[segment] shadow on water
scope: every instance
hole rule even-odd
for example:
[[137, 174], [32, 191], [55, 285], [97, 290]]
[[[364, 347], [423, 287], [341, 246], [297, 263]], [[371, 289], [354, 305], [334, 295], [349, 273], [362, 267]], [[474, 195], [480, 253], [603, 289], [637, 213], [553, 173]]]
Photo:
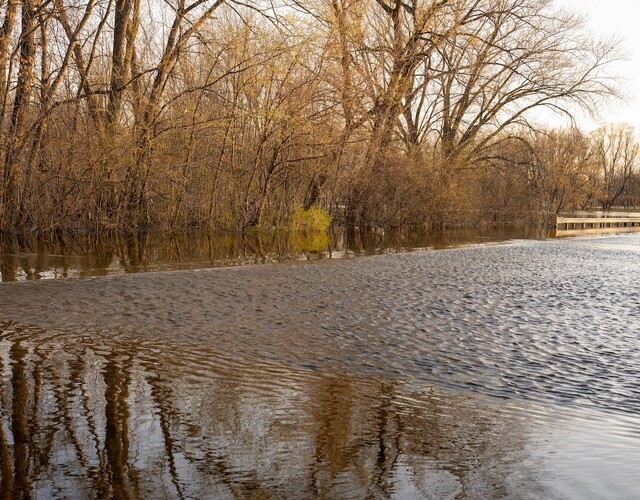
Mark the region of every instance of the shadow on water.
[[513, 458], [522, 451], [529, 438], [523, 421], [465, 396], [444, 396], [432, 388], [411, 389], [393, 381], [360, 379], [344, 374], [317, 373], [272, 365], [257, 366], [225, 364], [198, 351], [184, 350], [180, 359], [151, 342], [96, 339], [71, 342], [62, 335], [4, 324], [0, 343], [2, 423], [0, 427], [0, 464], [2, 497], [54, 496], [59, 497], [256, 497], [359, 497], [398, 494], [413, 496], [448, 494], [502, 496], [508, 493]]
[[356, 256], [409, 251], [424, 248], [441, 248], [499, 241], [516, 238], [535, 239], [544, 237], [543, 228], [526, 226], [522, 227], [509, 227], [431, 231], [406, 230], [390, 231], [345, 231], [335, 227], [330, 233], [317, 233], [307, 234], [280, 232], [250, 234], [228, 233], [141, 233], [97, 237], [93, 235], [68, 234], [64, 235], [54, 234], [47, 239], [17, 234], [0, 234], [0, 277], [2, 281], [79, 277], [175, 269], [185, 269], [256, 264], [287, 261], [347, 258]]

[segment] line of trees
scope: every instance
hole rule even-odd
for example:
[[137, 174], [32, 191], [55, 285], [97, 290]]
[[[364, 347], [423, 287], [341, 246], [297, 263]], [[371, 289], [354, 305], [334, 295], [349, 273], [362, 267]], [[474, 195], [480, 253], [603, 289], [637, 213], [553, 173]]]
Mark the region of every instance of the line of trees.
[[556, 8], [549, 0], [69, 0], [5, 0], [0, 3], [0, 228], [125, 230], [149, 226], [229, 228], [282, 224], [294, 211], [318, 205], [348, 224], [391, 226], [418, 223], [474, 222], [487, 212], [495, 220], [516, 214], [532, 214], [550, 199], [561, 209], [636, 203], [628, 188], [636, 184], [637, 144], [629, 128], [609, 128], [588, 137], [577, 131], [548, 131], [537, 129], [534, 119], [542, 110], [568, 116], [577, 109], [594, 110], [601, 100], [618, 95], [619, 89], [608, 68], [620, 56], [616, 41], [594, 39], [579, 16]]

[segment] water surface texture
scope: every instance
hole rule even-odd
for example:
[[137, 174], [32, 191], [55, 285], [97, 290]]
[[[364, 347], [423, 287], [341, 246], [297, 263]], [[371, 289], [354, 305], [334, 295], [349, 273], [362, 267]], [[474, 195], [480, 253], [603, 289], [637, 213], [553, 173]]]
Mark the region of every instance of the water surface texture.
[[232, 233], [183, 232], [174, 234], [162, 232], [106, 235], [50, 234], [45, 238], [21, 235], [0, 234], [0, 281], [51, 279], [169, 270], [263, 264], [267, 263], [347, 258], [378, 254], [397, 253], [426, 248], [446, 248], [471, 244], [502, 241], [515, 238], [542, 238], [546, 233], [545, 228], [538, 226], [490, 227], [433, 231], [401, 230], [390, 231], [374, 230], [346, 231], [336, 227], [327, 232], [309, 234], [281, 231], [248, 234]]
[[0, 340], [1, 406], [0, 467], [2, 492], [40, 497], [310, 498], [639, 498], [640, 490], [640, 234], [565, 240], [525, 241], [318, 262], [112, 275], [92, 278], [11, 282], [0, 285]]

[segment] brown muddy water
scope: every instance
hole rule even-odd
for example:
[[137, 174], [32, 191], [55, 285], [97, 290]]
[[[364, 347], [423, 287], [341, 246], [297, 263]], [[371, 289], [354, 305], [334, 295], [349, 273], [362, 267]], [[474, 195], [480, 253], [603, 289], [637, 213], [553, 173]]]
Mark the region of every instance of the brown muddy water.
[[[103, 276], [74, 279], [12, 281], [0, 285], [0, 489], [3, 497], [82, 498], [639, 498], [640, 488], [640, 234], [560, 240], [519, 240], [436, 250], [382, 250], [364, 258], [124, 274], [122, 267], [99, 268]], [[57, 262], [55, 273], [79, 268]]]
[[360, 256], [404, 252], [427, 248], [438, 249], [471, 244], [503, 241], [514, 238], [541, 239], [546, 233], [542, 227], [526, 226], [476, 229], [461, 229], [432, 232], [408, 231], [362, 231], [348, 232], [335, 228], [329, 233], [300, 234], [279, 232], [254, 234], [210, 233], [195, 232], [174, 234], [158, 233], [143, 233], [126, 236], [98, 237], [86, 235], [74, 235], [50, 236], [45, 240], [27, 236], [0, 234], [0, 281], [70, 278], [153, 271], [263, 264], [267, 263], [351, 258]]

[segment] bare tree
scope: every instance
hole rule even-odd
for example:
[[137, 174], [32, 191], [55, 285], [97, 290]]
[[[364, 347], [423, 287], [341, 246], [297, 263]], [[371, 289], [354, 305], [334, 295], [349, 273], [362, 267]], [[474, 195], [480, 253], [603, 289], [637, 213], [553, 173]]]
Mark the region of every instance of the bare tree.
[[19, 60], [18, 78], [15, 90], [10, 120], [5, 147], [0, 155], [0, 164], [3, 164], [2, 190], [0, 202], [4, 210], [3, 224], [12, 225], [16, 223], [19, 215], [20, 196], [18, 190], [18, 182], [16, 170], [18, 166], [20, 153], [24, 142], [27, 126], [27, 114], [33, 85], [36, 50], [35, 37], [37, 22], [36, 4], [31, 0], [21, 0], [21, 28], [18, 46]]
[[623, 195], [630, 180], [638, 169], [638, 160], [639, 146], [632, 127], [624, 124], [618, 124], [601, 128], [594, 133], [593, 144], [595, 160], [601, 172], [602, 186], [602, 193], [601, 202], [603, 210], [609, 210], [613, 208]]
[[[282, 223], [296, 210], [319, 204], [355, 224], [424, 220], [430, 212], [447, 213], [439, 208], [465, 200], [470, 202], [495, 158], [536, 136], [535, 112], [544, 110], [570, 116], [574, 109], [593, 109], [600, 100], [617, 94], [617, 87], [606, 71], [618, 54], [615, 41], [596, 41], [585, 29], [584, 19], [556, 10], [550, 0], [153, 0], [89, 0], [81, 3], [64, 0], [8, 0], [0, 5], [0, 225], [4, 228], [60, 228], [127, 229], [152, 225], [202, 225], [224, 227]], [[509, 181], [521, 182], [524, 189], [538, 189], [516, 168]], [[624, 175], [611, 182], [609, 205], [622, 198], [616, 194]], [[537, 165], [560, 164], [538, 151], [529, 158], [539, 158]], [[584, 175], [578, 170], [569, 168], [562, 175]], [[545, 141], [535, 139], [530, 145], [540, 149]]]

